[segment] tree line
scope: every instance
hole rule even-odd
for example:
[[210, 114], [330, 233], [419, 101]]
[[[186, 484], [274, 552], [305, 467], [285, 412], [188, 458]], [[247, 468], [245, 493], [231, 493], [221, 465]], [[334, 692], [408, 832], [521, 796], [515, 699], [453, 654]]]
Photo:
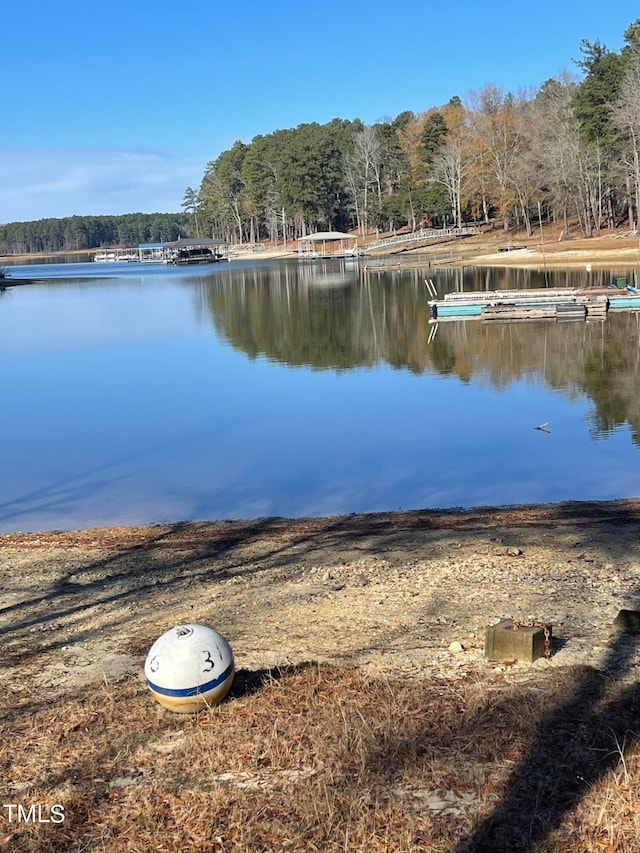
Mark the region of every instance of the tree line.
[[146, 242], [170, 242], [187, 235], [191, 226], [191, 217], [185, 213], [170, 214], [164, 213], [144, 214], [140, 212], [116, 216], [75, 216], [57, 219], [53, 218], [27, 222], [15, 222], [0, 226], [0, 254], [53, 253], [119, 245], [133, 247]]
[[370, 125], [336, 118], [327, 124], [310, 123], [256, 137], [249, 143], [239, 141], [208, 164], [199, 188], [186, 190], [182, 206], [191, 219], [192, 231], [237, 242], [269, 240], [284, 243], [317, 230], [358, 230], [362, 235], [409, 226], [498, 222], [503, 229], [525, 228], [529, 234], [542, 220], [562, 223], [567, 233], [572, 221], [586, 237], [623, 224], [635, 230], [640, 216], [640, 18], [625, 30], [621, 52], [610, 51], [602, 42], [583, 40], [575, 63], [580, 73], [549, 79], [534, 93], [508, 93], [489, 83], [463, 100], [455, 96], [446, 104], [415, 115], [411, 110]]

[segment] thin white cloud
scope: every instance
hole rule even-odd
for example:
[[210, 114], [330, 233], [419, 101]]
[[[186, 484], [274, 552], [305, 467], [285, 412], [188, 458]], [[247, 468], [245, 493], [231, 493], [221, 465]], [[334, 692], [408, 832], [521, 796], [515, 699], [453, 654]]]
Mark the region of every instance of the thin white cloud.
[[187, 186], [199, 186], [207, 159], [180, 151], [145, 149], [91, 148], [58, 148], [0, 149], [0, 223], [77, 215], [114, 215], [132, 212], [178, 212]]

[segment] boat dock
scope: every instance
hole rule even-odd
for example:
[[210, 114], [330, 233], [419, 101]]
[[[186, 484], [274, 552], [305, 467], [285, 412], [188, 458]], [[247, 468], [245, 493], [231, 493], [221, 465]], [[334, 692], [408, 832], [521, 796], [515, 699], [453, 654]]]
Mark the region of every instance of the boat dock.
[[[501, 321], [516, 322], [546, 319], [565, 321], [604, 320], [610, 310], [640, 310], [640, 294], [634, 287], [611, 287], [607, 288], [555, 288], [512, 291], [457, 292], [445, 294], [442, 300], [434, 298], [428, 301], [432, 323], [446, 320], [477, 319], [485, 321]], [[426, 281], [430, 295], [435, 296], [435, 289], [432, 282]]]
[[176, 264], [207, 264], [229, 260], [229, 245], [226, 241], [203, 237], [183, 238], [176, 241], [165, 243], [140, 243], [137, 248], [112, 247], [95, 250], [93, 257], [94, 262], [122, 262]]
[[317, 232], [298, 239], [296, 252], [299, 260], [311, 261], [320, 260], [330, 260], [337, 259], [346, 260], [350, 259], [357, 260], [364, 254], [362, 250], [358, 249], [357, 238], [353, 235], [343, 232]]

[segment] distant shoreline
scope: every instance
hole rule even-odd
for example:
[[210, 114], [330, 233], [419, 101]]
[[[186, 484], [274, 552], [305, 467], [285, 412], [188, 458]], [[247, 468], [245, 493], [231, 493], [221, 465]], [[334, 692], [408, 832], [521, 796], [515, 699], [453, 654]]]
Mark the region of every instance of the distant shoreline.
[[[626, 271], [640, 266], [640, 236], [627, 232], [596, 237], [543, 242], [537, 233], [530, 238], [496, 231], [474, 237], [438, 242], [400, 251], [392, 249], [368, 255], [366, 260], [373, 264], [377, 261], [394, 262], [401, 268], [423, 267], [426, 261], [431, 266], [456, 266], [510, 267], [554, 270], [588, 268], [618, 268]], [[298, 254], [291, 250], [276, 247], [257, 251], [250, 250], [235, 254], [230, 261], [296, 259]], [[37, 264], [39, 259], [91, 254], [94, 248], [70, 251], [0, 256], [0, 264], [12, 261], [29, 261]], [[360, 246], [366, 252], [366, 243]]]

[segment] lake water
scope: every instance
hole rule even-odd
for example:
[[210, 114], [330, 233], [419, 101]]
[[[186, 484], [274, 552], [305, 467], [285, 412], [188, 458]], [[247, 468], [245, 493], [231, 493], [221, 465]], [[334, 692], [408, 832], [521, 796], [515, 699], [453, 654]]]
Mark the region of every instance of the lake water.
[[[367, 511], [630, 497], [640, 493], [640, 315], [622, 312], [601, 323], [441, 323], [432, 342], [423, 271], [368, 273], [338, 262], [310, 264], [295, 262], [229, 263], [188, 269], [130, 264], [64, 264], [12, 268], [12, 273], [44, 277], [45, 283], [0, 291], [0, 532], [199, 519], [318, 515]], [[539, 285], [542, 277], [527, 271], [430, 270], [439, 291]], [[584, 283], [586, 273], [548, 275], [548, 284]], [[597, 282], [607, 284], [615, 273], [607, 272]], [[549, 433], [533, 427], [547, 421]]]

